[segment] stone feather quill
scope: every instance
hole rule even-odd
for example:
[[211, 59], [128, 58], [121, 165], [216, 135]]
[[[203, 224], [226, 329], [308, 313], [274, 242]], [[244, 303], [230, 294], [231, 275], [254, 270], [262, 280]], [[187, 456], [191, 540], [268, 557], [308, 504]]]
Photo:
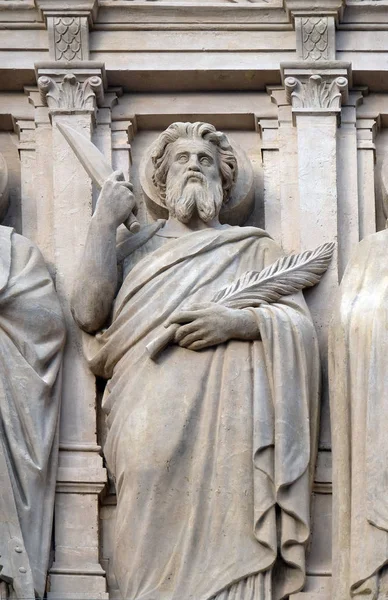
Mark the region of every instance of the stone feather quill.
[[241, 276], [236, 282], [224, 288], [213, 297], [213, 302], [222, 304], [231, 308], [243, 308], [260, 306], [263, 302], [270, 303], [275, 302], [282, 296], [293, 294], [305, 288], [314, 286], [319, 282], [321, 277], [328, 267], [334, 251], [334, 243], [327, 243], [312, 251], [306, 251], [299, 254], [282, 257], [261, 271], [250, 271]]
[[[290, 295], [308, 287], [316, 285], [329, 266], [335, 247], [335, 243], [326, 243], [311, 251], [306, 251], [299, 254], [282, 257], [261, 271], [248, 271], [235, 282], [219, 291], [212, 299], [213, 303], [218, 303], [230, 308], [239, 309], [251, 307], [258, 307], [264, 303], [274, 303], [283, 296]], [[151, 358], [155, 358], [173, 339], [178, 328], [179, 324], [171, 324], [165, 332], [146, 346]]]

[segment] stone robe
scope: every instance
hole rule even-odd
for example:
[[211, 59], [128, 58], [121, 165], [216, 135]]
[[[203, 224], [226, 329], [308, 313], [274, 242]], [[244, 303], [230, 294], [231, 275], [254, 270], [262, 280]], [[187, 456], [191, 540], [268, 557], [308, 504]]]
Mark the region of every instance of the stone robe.
[[54, 287], [40, 252], [29, 240], [13, 232], [11, 228], [0, 226], [0, 489], [0, 580], [9, 583], [17, 598], [34, 597], [34, 592], [40, 597], [44, 595], [50, 547], [58, 449], [58, 425], [60, 402], [60, 379], [59, 374], [64, 336], [64, 322]]
[[333, 461], [333, 598], [343, 600], [359, 592], [370, 593], [374, 598], [374, 589], [379, 582], [370, 578], [388, 562], [388, 370], [387, 366], [388, 346], [388, 230], [367, 237], [359, 244], [342, 280], [339, 297], [334, 312], [330, 333], [330, 386], [332, 429]]
[[102, 401], [109, 429], [104, 452], [117, 489], [117, 523], [115, 537], [114, 569], [123, 598], [134, 600], [208, 600], [213, 597], [254, 600], [262, 597], [262, 579], [250, 577], [274, 568], [272, 597], [278, 600], [303, 587], [305, 544], [309, 536], [309, 502], [317, 435], [319, 363], [315, 330], [301, 294], [253, 310], [259, 324], [263, 342], [232, 341], [197, 352], [171, 345], [152, 361], [146, 351], [146, 345], [164, 330], [163, 324], [174, 311], [191, 303], [211, 301], [215, 293], [249, 270], [260, 270], [281, 256], [281, 251], [263, 230], [250, 227], [201, 230], [167, 242], [137, 262], [125, 280], [117, 298], [110, 327], [97, 338], [98, 347], [90, 362], [93, 372], [109, 380]]

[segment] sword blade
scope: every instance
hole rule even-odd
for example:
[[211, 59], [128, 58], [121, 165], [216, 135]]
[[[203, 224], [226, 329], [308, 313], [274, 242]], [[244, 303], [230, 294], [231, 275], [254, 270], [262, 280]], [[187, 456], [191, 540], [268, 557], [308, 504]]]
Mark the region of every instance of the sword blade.
[[101, 188], [104, 182], [113, 172], [112, 168], [98, 148], [89, 140], [80, 133], [69, 126], [61, 123], [57, 123], [58, 128], [67, 141], [85, 170], [98, 187]]
[[[95, 183], [101, 189], [106, 179], [114, 172], [111, 166], [97, 147], [89, 140], [77, 131], [65, 124], [57, 123], [57, 127], [65, 138], [80, 162], [88, 174]], [[140, 225], [133, 213], [131, 213], [124, 224], [132, 233], [136, 233], [140, 230]]]

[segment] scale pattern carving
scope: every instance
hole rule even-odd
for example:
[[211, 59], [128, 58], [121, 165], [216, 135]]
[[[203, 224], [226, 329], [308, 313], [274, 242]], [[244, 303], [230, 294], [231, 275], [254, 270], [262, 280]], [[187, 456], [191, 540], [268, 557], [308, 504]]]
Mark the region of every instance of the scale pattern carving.
[[307, 17], [302, 19], [303, 60], [311, 60], [315, 61], [328, 59], [328, 21], [326, 17]]
[[56, 17], [54, 21], [55, 51], [56, 60], [62, 60], [71, 61], [75, 59], [79, 60], [83, 60], [82, 52], [81, 29], [81, 22], [79, 17]]

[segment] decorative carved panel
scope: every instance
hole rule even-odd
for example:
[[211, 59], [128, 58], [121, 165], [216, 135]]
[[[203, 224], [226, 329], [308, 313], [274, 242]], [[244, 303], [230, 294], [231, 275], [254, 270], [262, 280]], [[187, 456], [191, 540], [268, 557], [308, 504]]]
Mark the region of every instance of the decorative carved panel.
[[60, 61], [61, 60], [71, 61], [75, 59], [82, 60], [83, 58], [81, 34], [81, 21], [80, 17], [72, 16], [74, 17], [55, 17], [54, 20], [55, 52], [55, 59]]
[[303, 55], [303, 60], [313, 60], [328, 59], [328, 21], [327, 17], [304, 17], [302, 20], [302, 33]]
[[299, 59], [314, 62], [335, 60], [335, 24], [333, 16], [329, 16], [309, 14], [310, 15], [299, 16], [295, 17], [295, 24], [297, 47], [297, 54]]

